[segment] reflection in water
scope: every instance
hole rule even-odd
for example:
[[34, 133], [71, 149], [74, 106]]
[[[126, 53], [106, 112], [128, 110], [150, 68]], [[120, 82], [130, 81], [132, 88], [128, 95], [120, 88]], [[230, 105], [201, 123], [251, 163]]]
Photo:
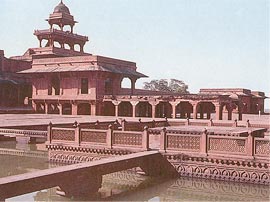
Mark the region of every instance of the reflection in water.
[[[261, 185], [257, 185], [238, 183], [219, 181], [190, 178], [181, 178], [169, 180], [144, 176], [137, 174], [133, 171], [123, 171], [103, 176], [103, 180], [102, 187], [96, 195], [92, 198], [86, 200], [107, 201], [269, 201], [269, 187]], [[51, 165], [44, 159], [24, 157], [3, 155], [0, 155], [0, 177], [19, 174], [56, 166], [55, 165]], [[59, 201], [78, 201], [84, 199], [69, 199], [56, 195], [56, 188], [54, 188], [8, 199], [6, 201]]]

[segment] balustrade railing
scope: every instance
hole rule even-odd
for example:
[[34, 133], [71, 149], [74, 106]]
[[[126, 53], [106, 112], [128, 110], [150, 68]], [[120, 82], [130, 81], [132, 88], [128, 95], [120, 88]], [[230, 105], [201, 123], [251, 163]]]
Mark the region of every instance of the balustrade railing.
[[269, 159], [270, 153], [270, 137], [265, 138], [255, 137], [257, 132], [250, 132], [245, 135], [247, 136], [229, 136], [217, 135], [209, 132], [205, 129], [199, 133], [199, 131], [190, 133], [186, 133], [182, 131], [171, 131], [163, 128], [160, 133], [160, 150], [164, 152], [172, 152], [191, 153], [205, 155], [216, 155], [229, 156], [227, 155], [255, 158], [262, 158]]
[[114, 130], [114, 127], [110, 124], [107, 130], [87, 129], [82, 129], [79, 124], [75, 123], [73, 128], [57, 128], [52, 126], [52, 124], [49, 124], [48, 129], [47, 140], [47, 144], [56, 144], [65, 145], [65, 144], [77, 146], [88, 147], [92, 148], [123, 149], [133, 150], [132, 149], [143, 151], [149, 150], [149, 136], [148, 127], [146, 126], [142, 132], [128, 131], [120, 131]]
[[241, 122], [236, 121], [238, 120], [226, 121], [218, 121], [210, 119], [210, 120], [191, 119], [187, 119], [185, 120], [170, 120], [168, 123], [168, 125], [173, 126], [180, 126], [184, 125], [197, 126], [209, 126], [228, 127], [243, 127], [250, 128], [248, 127], [261, 128], [270, 129], [270, 124], [264, 123], [253, 123], [248, 120], [245, 122], [241, 121]]

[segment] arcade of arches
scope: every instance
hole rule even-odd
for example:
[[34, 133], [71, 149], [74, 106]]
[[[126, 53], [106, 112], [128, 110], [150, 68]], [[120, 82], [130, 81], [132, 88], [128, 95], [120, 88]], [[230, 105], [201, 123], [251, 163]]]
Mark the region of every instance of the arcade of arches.
[[84, 102], [80, 103], [72, 102], [63, 103], [51, 102], [36, 102], [35, 106], [37, 113], [59, 114], [68, 115], [94, 115], [111, 116], [130, 117], [134, 117], [171, 118], [180, 118], [184, 119], [188, 118], [199, 119], [216, 119], [220, 120], [224, 119], [231, 120], [233, 112], [238, 114], [238, 119], [242, 121], [242, 105], [238, 103], [228, 102], [208, 101], [196, 101], [192, 100], [168, 101], [164, 100], [152, 101], [144, 101], [140, 100], [136, 101], [130, 100], [124, 100], [120, 101], [112, 100], [105, 100], [102, 102]]

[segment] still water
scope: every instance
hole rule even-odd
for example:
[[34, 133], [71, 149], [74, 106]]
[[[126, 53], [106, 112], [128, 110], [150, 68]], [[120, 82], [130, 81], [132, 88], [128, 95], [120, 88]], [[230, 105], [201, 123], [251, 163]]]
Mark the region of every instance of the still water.
[[[143, 176], [132, 171], [124, 171], [103, 176], [103, 182], [102, 187], [97, 194], [92, 197], [89, 201], [163, 201], [269, 201], [269, 196], [270, 192], [267, 186], [218, 181], [187, 178], [180, 178], [168, 180]], [[30, 172], [45, 169], [52, 167], [59, 166], [61, 165], [50, 164], [46, 159], [6, 155], [0, 155], [0, 177], [2, 177]], [[12, 202], [19, 201], [35, 202], [42, 201], [78, 201], [83, 199], [70, 199], [58, 196], [55, 188], [54, 188], [7, 199], [6, 201]], [[11, 148], [19, 148], [14, 142], [0, 142], [0, 147]], [[23, 149], [36, 150], [38, 147], [32, 145], [30, 149], [29, 145]]]

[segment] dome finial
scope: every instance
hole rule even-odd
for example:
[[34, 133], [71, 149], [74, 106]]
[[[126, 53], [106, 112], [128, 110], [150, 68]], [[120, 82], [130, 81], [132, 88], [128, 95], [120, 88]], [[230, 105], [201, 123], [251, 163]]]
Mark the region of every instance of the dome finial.
[[65, 13], [70, 14], [69, 8], [63, 3], [63, 0], [61, 0], [59, 4], [55, 7], [54, 12], [55, 13]]

